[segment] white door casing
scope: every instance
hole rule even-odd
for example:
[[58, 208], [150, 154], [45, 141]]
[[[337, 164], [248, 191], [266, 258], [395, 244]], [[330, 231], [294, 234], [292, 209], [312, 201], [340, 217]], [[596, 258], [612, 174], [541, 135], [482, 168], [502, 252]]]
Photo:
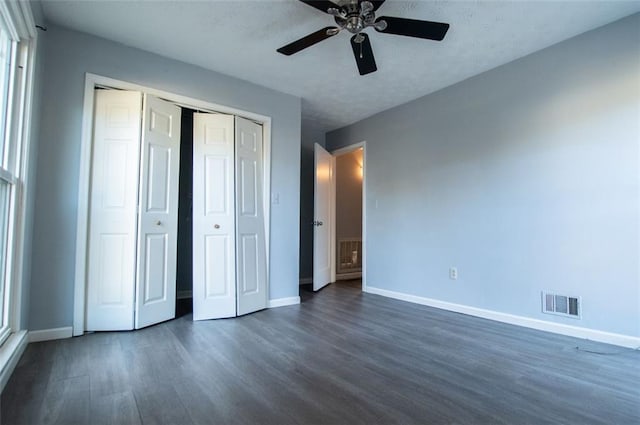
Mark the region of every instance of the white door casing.
[[236, 234], [234, 188], [235, 169], [234, 152], [234, 116], [221, 114], [205, 114], [195, 113], [194, 118], [193, 156], [193, 320], [201, 320], [236, 316], [236, 279], [235, 238]]
[[334, 245], [332, 241], [333, 227], [333, 186], [335, 163], [335, 158], [323, 148], [316, 143], [314, 147], [315, 168], [314, 187], [314, 215], [313, 270], [313, 290], [317, 291], [331, 282], [333, 273], [332, 266], [332, 260], [334, 256]]
[[268, 299], [268, 291], [266, 268], [266, 248], [263, 203], [263, 130], [262, 126], [244, 118], [236, 117], [235, 141], [236, 149], [236, 225], [237, 229], [236, 246], [237, 281], [237, 315], [243, 315], [266, 308]]
[[86, 331], [110, 330], [131, 330], [134, 325], [134, 305], [137, 207], [142, 96], [140, 92], [103, 90], [95, 90], [95, 110], [89, 215], [86, 311]]
[[181, 118], [181, 108], [173, 104], [150, 95], [144, 94], [144, 105], [142, 139], [139, 208], [137, 271], [137, 287], [135, 327], [140, 328], [171, 319], [175, 317], [177, 237], [178, 192]]

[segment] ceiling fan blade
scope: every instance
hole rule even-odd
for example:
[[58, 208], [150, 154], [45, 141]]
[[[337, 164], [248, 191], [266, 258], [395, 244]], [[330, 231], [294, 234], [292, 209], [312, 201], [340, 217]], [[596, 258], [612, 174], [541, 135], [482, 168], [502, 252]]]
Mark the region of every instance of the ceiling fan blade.
[[339, 29], [336, 27], [326, 27], [322, 29], [317, 31], [291, 43], [284, 46], [278, 49], [277, 48], [277, 52], [289, 56], [302, 50], [309, 47], [337, 34], [337, 32], [333, 34], [329, 34], [327, 30], [334, 29]]
[[376, 30], [383, 33], [400, 35], [425, 39], [440, 41], [444, 38], [449, 28], [449, 24], [445, 23], [433, 22], [402, 18], [382, 16], [376, 19], [376, 23], [383, 20], [388, 24], [384, 30]]
[[[365, 75], [377, 71], [377, 67], [368, 35], [363, 32], [353, 36], [351, 39], [351, 44], [360, 75]], [[355, 40], [359, 35], [365, 39], [361, 43], [357, 43]]]
[[333, 8], [339, 8], [340, 6], [333, 2], [328, 0], [299, 0], [302, 2], [323, 12], [327, 13], [328, 9]]

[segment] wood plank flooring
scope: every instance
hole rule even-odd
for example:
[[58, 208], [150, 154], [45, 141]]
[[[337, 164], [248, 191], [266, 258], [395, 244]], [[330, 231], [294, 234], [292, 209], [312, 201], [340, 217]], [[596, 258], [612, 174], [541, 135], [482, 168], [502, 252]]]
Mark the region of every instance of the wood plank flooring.
[[[361, 424], [640, 424], [640, 352], [517, 327], [362, 293], [356, 285], [338, 282], [315, 294], [302, 291], [302, 305], [272, 309], [235, 319], [193, 322], [190, 315], [135, 332], [95, 333], [72, 339], [30, 344], [0, 399], [2, 424]], [[602, 355], [582, 351], [588, 350], [618, 354]]]

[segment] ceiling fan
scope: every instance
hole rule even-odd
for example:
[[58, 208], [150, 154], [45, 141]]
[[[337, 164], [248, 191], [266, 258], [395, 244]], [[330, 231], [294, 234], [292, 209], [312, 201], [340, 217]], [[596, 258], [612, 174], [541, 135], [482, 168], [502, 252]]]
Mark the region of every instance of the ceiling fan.
[[376, 71], [377, 67], [368, 35], [363, 30], [372, 26], [377, 32], [441, 41], [449, 30], [449, 24], [387, 16], [375, 17], [375, 13], [386, 0], [344, 0], [338, 4], [328, 0], [299, 0], [304, 3], [334, 17], [337, 26], [326, 27], [282, 47], [276, 50], [280, 53], [289, 56], [331, 37], [337, 34], [342, 30], [346, 30], [353, 34], [351, 44], [360, 75], [365, 75]]

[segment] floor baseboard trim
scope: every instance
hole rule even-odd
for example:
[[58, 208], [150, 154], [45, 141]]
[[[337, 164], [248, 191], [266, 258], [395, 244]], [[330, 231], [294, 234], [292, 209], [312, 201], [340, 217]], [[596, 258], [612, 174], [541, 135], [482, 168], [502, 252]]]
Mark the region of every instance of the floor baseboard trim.
[[8, 339], [4, 342], [0, 348], [0, 392], [2, 392], [6, 384], [10, 378], [18, 363], [28, 344], [28, 332], [23, 330], [10, 335]]
[[300, 278], [299, 281], [299, 285], [311, 284], [313, 283], [313, 279], [312, 277], [309, 277], [305, 278]]
[[29, 331], [29, 342], [38, 342], [51, 340], [71, 338], [73, 331], [72, 327], [63, 327], [59, 328], [45, 329], [43, 330]]
[[510, 324], [553, 333], [615, 345], [628, 348], [640, 348], [640, 337], [625, 335], [590, 329], [569, 325], [556, 323], [520, 316], [458, 304], [423, 297], [379, 288], [368, 286], [365, 292], [400, 300], [473, 316]]
[[276, 299], [272, 299], [268, 301], [268, 308], [273, 308], [286, 306], [300, 304], [300, 298], [301, 297], [298, 296], [294, 297], [282, 298]]

